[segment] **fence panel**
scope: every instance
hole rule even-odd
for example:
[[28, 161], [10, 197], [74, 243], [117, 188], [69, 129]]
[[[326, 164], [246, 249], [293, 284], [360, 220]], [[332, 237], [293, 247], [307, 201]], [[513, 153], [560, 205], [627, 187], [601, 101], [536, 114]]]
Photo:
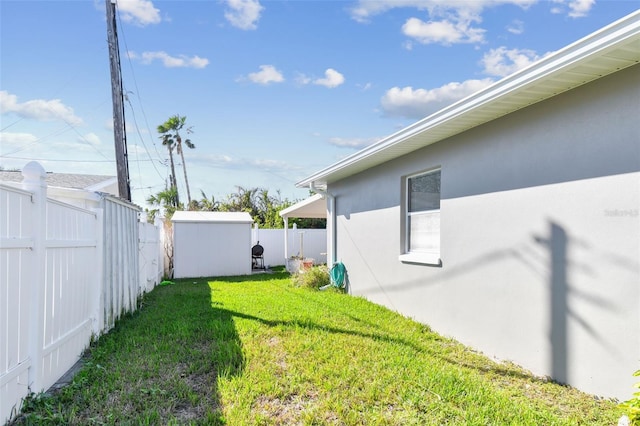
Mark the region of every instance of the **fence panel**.
[[139, 225], [139, 261], [140, 275], [139, 279], [141, 291], [148, 292], [152, 290], [160, 281], [162, 277], [162, 269], [163, 249], [161, 244], [159, 228], [153, 224], [140, 222]]
[[46, 213], [45, 276], [41, 293], [44, 297], [44, 310], [42, 317], [43, 336], [42, 347], [41, 376], [38, 381], [44, 389], [48, 388], [76, 362], [79, 356], [90, 341], [92, 332], [92, 300], [101, 281], [95, 271], [97, 256], [97, 235], [99, 227], [96, 213], [53, 200], [48, 200]]
[[[20, 188], [0, 184], [0, 425], [19, 412], [22, 399], [30, 393], [46, 390], [76, 362], [90, 341], [92, 333], [99, 334], [111, 328], [122, 313], [136, 309], [138, 296], [144, 291], [151, 290], [162, 274], [159, 228], [146, 223], [139, 229], [137, 207], [113, 197], [88, 192], [84, 195], [75, 190], [68, 194], [60, 188], [54, 192], [72, 196], [73, 204], [47, 198], [44, 168], [33, 161], [23, 168], [24, 181]], [[144, 257], [143, 269], [139, 268], [139, 257]], [[144, 229], [144, 235], [139, 244], [140, 229]]]
[[138, 209], [113, 197], [104, 198], [104, 270], [103, 295], [104, 329], [109, 330], [115, 325], [115, 321], [124, 313], [132, 311], [136, 309], [138, 297], [141, 293], [139, 282], [138, 242], [139, 238], [138, 217]]
[[[326, 263], [327, 240], [326, 235], [326, 229], [288, 229], [288, 244], [289, 256], [301, 256], [314, 259], [314, 264], [319, 264]], [[252, 243], [255, 244], [259, 241], [264, 248], [264, 255], [265, 265], [285, 265], [284, 242], [284, 229], [256, 229], [254, 228], [252, 232]]]
[[20, 400], [29, 393], [29, 370], [31, 363], [29, 356], [29, 334], [30, 322], [29, 310], [24, 308], [30, 301], [30, 283], [33, 279], [33, 225], [32, 221], [33, 213], [32, 193], [0, 185], [0, 246], [0, 424], [4, 422], [11, 414], [19, 409]]

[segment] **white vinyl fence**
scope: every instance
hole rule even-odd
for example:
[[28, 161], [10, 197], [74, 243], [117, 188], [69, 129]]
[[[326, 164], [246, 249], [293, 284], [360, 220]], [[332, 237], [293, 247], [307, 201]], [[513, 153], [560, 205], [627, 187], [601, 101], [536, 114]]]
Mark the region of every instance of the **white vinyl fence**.
[[149, 291], [160, 279], [162, 267], [158, 230], [153, 225], [137, 223], [138, 207], [109, 196], [99, 196], [94, 209], [47, 198], [44, 169], [37, 163], [30, 163], [24, 167], [22, 188], [0, 185], [0, 423], [4, 423], [19, 411], [21, 400], [31, 392], [38, 392], [48, 389], [78, 360], [93, 335], [97, 336], [110, 329], [121, 314], [136, 309], [137, 298], [145, 291]]
[[[326, 229], [299, 229], [295, 228], [288, 230], [288, 257], [295, 256], [300, 256], [313, 259], [315, 264], [323, 264], [327, 262], [326, 256], [327, 248], [327, 238]], [[252, 244], [259, 242], [264, 249], [264, 259], [265, 265], [286, 265], [285, 259], [284, 236], [284, 229], [259, 229], [254, 227], [252, 230]]]

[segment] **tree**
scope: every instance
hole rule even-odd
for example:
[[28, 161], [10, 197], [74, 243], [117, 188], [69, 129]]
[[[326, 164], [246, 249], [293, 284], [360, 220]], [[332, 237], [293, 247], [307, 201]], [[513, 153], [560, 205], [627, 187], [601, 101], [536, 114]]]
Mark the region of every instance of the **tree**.
[[149, 196], [146, 201], [152, 206], [158, 206], [159, 208], [153, 209], [148, 211], [149, 221], [153, 222], [154, 218], [160, 211], [160, 209], [164, 209], [164, 216], [168, 219], [170, 219], [174, 212], [182, 207], [178, 200], [178, 195], [177, 188], [173, 187], [170, 187], [154, 195]]
[[201, 190], [201, 194], [202, 198], [200, 201], [196, 200], [192, 200], [189, 206], [189, 210], [196, 211], [218, 211], [220, 204], [213, 196], [209, 199], [205, 193], [205, 192]]
[[[258, 226], [262, 228], [276, 229], [283, 228], [284, 222], [278, 213], [296, 203], [286, 199], [282, 200], [279, 190], [276, 196], [271, 196], [266, 188], [245, 188], [241, 186], [236, 186], [236, 192], [228, 195], [223, 201], [216, 201], [214, 196], [208, 197], [204, 191], [200, 191], [202, 200], [194, 200], [189, 204], [188, 209], [194, 211], [248, 212]], [[172, 193], [167, 190], [161, 192], [147, 200], [150, 203], [163, 204], [168, 218], [176, 210], [182, 208], [182, 204], [171, 198]], [[317, 219], [301, 218], [290, 218], [289, 223], [290, 227], [295, 223], [300, 228], [312, 229], [313, 228], [322, 229], [326, 228], [326, 219], [322, 218]]]
[[229, 195], [225, 201], [220, 204], [220, 211], [239, 212], [248, 212], [254, 220], [259, 224], [259, 209], [257, 202], [256, 195], [258, 191], [258, 188], [245, 188], [240, 186], [236, 186], [237, 192]]
[[[177, 183], [176, 179], [174, 162], [173, 157], [173, 148], [175, 143], [173, 138], [168, 134], [163, 134], [161, 137], [162, 141], [162, 145], [167, 147], [169, 154], [170, 164], [171, 170], [171, 174], [169, 178], [169, 187], [175, 190], [176, 204], [180, 203], [179, 202], [179, 196], [177, 188]], [[160, 131], [160, 128], [157, 130]]]
[[[163, 136], [160, 136], [174, 141], [177, 152], [181, 157], [187, 194], [188, 205], [191, 205], [191, 201], [190, 189], [187, 174], [186, 164], [184, 158], [184, 153], [183, 144], [192, 150], [196, 146], [188, 139], [183, 140], [179, 132], [184, 128], [186, 120], [186, 116], [174, 115], [162, 124], [158, 126], [157, 131]], [[184, 130], [188, 133], [192, 133], [191, 127]]]

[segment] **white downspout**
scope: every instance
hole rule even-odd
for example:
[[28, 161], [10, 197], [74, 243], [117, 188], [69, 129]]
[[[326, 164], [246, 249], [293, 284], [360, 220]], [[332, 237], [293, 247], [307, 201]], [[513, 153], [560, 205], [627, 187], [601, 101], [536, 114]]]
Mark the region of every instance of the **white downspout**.
[[311, 191], [318, 193], [326, 197], [327, 201], [327, 234], [329, 239], [327, 247], [327, 263], [330, 268], [337, 262], [336, 243], [336, 235], [337, 237], [336, 228], [336, 213], [335, 196], [324, 190], [317, 188], [312, 181], [309, 186]]

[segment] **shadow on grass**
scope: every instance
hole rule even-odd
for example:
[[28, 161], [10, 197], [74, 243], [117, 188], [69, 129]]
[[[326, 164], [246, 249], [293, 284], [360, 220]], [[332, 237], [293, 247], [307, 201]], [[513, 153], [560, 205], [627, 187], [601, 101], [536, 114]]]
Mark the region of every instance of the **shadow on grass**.
[[231, 313], [212, 306], [209, 286], [198, 279], [177, 280], [175, 285], [160, 286], [143, 298], [137, 311], [123, 316], [112, 330], [92, 344], [83, 357], [84, 364], [68, 385], [49, 395], [35, 395], [28, 401], [22, 414], [12, 423], [17, 425], [46, 424], [159, 424], [226, 425], [218, 383], [219, 379], [241, 374], [245, 365], [241, 344]]
[[[461, 345], [460, 343], [443, 338], [436, 333], [429, 331], [432, 335], [429, 340], [434, 343], [433, 347], [399, 337], [393, 331], [381, 329], [379, 325], [343, 309], [338, 309], [339, 313], [353, 321], [374, 328], [378, 331], [366, 332], [345, 328], [334, 327], [321, 324], [309, 319], [297, 320], [277, 320], [262, 318], [242, 312], [234, 311], [216, 307], [215, 309], [225, 312], [223, 316], [231, 318], [236, 317], [258, 322], [269, 327], [280, 327], [303, 328], [310, 330], [320, 330], [336, 334], [351, 335], [388, 343], [401, 345], [419, 353], [425, 353], [451, 365], [457, 366], [486, 374], [490, 374], [524, 380], [536, 383], [549, 383], [549, 378], [535, 376], [528, 372], [510, 364], [502, 364], [494, 362], [481, 354], [477, 354], [479, 361], [475, 362], [470, 361], [469, 356], [458, 356], [446, 354], [453, 345]], [[267, 281], [278, 279], [285, 279], [291, 276], [284, 267], [279, 268], [275, 267], [273, 273], [248, 276], [226, 277], [217, 278], [221, 281], [240, 283], [244, 282]], [[314, 303], [331, 310], [336, 308], [312, 298], [306, 298], [303, 303]], [[300, 299], [302, 296], [285, 288], [289, 295]], [[467, 354], [472, 351], [468, 348], [463, 349]]]

